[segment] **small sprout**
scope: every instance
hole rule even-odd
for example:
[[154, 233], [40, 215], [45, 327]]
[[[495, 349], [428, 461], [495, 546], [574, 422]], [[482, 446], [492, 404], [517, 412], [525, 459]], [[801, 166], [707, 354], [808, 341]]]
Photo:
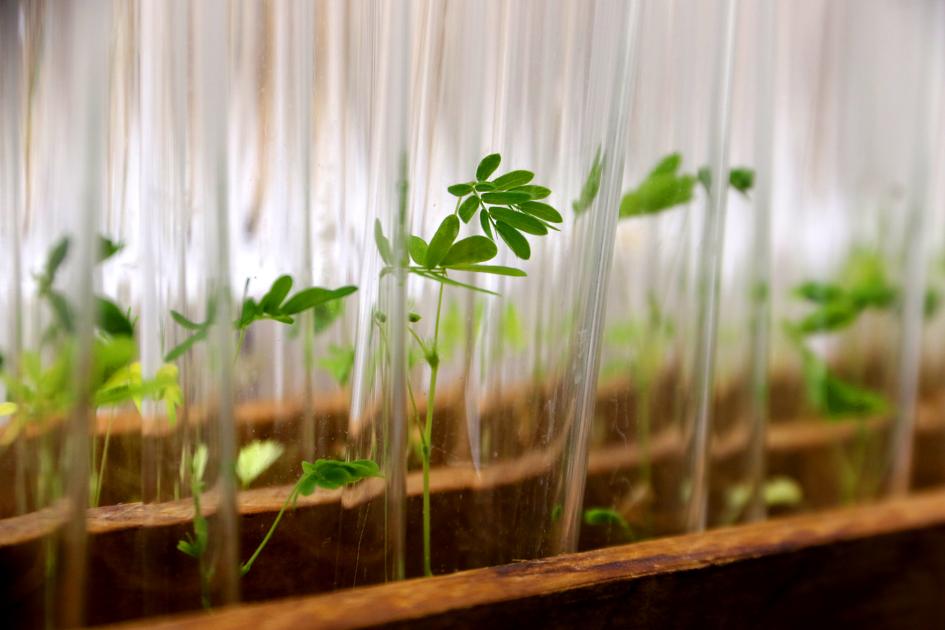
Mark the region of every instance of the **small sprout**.
[[343, 461], [328, 459], [320, 459], [312, 463], [305, 461], [301, 463], [303, 473], [293, 488], [262, 541], [249, 559], [241, 565], [241, 577], [247, 574], [275, 531], [285, 511], [290, 505], [294, 505], [298, 496], [310, 496], [318, 488], [333, 490], [372, 477], [382, 477], [379, 467], [374, 461], [366, 459]]
[[[524, 234], [542, 236], [558, 229], [554, 224], [563, 222], [560, 213], [550, 205], [539, 201], [551, 195], [549, 188], [531, 183], [536, 174], [527, 170], [512, 170], [491, 180], [501, 161], [500, 154], [492, 154], [483, 158], [477, 166], [475, 181], [462, 182], [450, 186], [446, 189], [457, 198], [454, 212], [443, 219], [429, 242], [418, 235], [410, 235], [407, 240], [408, 253], [415, 266], [409, 266], [407, 271], [419, 277], [440, 283], [433, 339], [426, 343], [412, 327], [408, 328], [430, 369], [430, 381], [426, 419], [420, 435], [424, 478], [429, 481], [430, 447], [437, 374], [440, 363], [440, 324], [443, 293], [447, 285], [492, 295], [499, 295], [492, 291], [456, 280], [449, 276], [450, 272], [481, 273], [513, 277], [526, 276], [523, 270], [507, 266], [486, 264], [498, 255], [497, 235], [519, 259], [528, 260], [531, 255], [531, 247]], [[423, 564], [425, 573], [431, 575], [429, 488], [428, 483], [424, 487], [423, 530]], [[389, 273], [394, 263], [388, 240], [383, 233], [380, 223], [375, 223], [375, 242], [387, 266], [381, 273]], [[476, 235], [458, 239], [461, 226], [470, 222], [478, 214], [484, 236]], [[421, 318], [412, 312], [408, 317], [409, 323], [417, 323]], [[408, 368], [415, 354], [408, 350]], [[416, 425], [421, 424], [414, 404]]]
[[414, 312], [410, 312], [409, 314], [408, 312], [408, 321], [411, 323], [416, 323], [420, 321], [421, 321], [421, 317], [418, 313]]
[[614, 527], [625, 534], [629, 535], [632, 531], [629, 524], [617, 510], [610, 508], [593, 507], [585, 510], [583, 516], [585, 524], [592, 526], [599, 526]]
[[242, 447], [238, 453], [236, 467], [236, 475], [244, 489], [248, 488], [250, 484], [275, 463], [284, 452], [284, 447], [279, 443], [273, 440], [255, 440]]
[[[624, 195], [620, 208], [620, 218], [625, 218], [655, 214], [692, 201], [694, 186], [697, 180], [708, 193], [711, 189], [711, 170], [707, 167], [701, 167], [695, 176], [679, 172], [683, 157], [678, 153], [674, 153], [662, 158], [637, 187]], [[743, 166], [731, 170], [729, 174], [729, 185], [746, 196], [754, 184], [754, 171]]]
[[786, 476], [776, 476], [767, 480], [765, 484], [763, 493], [766, 506], [771, 507], [793, 507], [799, 505], [803, 500], [803, 490], [796, 480]]
[[[801, 504], [803, 500], [803, 491], [800, 485], [795, 479], [785, 476], [775, 476], [765, 480], [762, 489], [762, 499], [766, 508], [788, 508], [795, 507]], [[727, 488], [725, 495], [726, 508], [723, 513], [722, 522], [727, 525], [734, 524], [744, 512], [752, 497], [752, 486], [748, 483], [739, 483]]]
[[[316, 331], [330, 324], [340, 312], [340, 307], [336, 308], [330, 305], [355, 292], [357, 287], [345, 286], [332, 290], [316, 287], [304, 288], [288, 298], [294, 282], [291, 276], [283, 275], [274, 280], [269, 290], [258, 301], [251, 297], [244, 298], [239, 317], [234, 323], [234, 328], [239, 332], [238, 355], [247, 329], [255, 322], [263, 320], [270, 320], [289, 325], [295, 323], [295, 317], [306, 311], [312, 311], [314, 315]], [[172, 318], [183, 328], [194, 333], [165, 355], [165, 362], [172, 362], [184, 354], [194, 345], [206, 339], [214, 320], [214, 310], [211, 302], [205, 321], [196, 323], [175, 310], [170, 312]]]

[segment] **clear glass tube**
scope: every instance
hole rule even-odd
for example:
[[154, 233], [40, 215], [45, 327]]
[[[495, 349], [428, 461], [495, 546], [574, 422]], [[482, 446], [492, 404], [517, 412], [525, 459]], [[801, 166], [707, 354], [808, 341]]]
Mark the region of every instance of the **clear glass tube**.
[[[902, 477], [903, 444], [911, 441], [915, 395], [915, 341], [920, 325], [925, 280], [914, 256], [922, 257], [923, 245], [917, 238], [927, 210], [918, 202], [926, 193], [912, 166], [929, 124], [918, 115], [902, 117], [902, 111], [916, 112], [927, 105], [920, 94], [931, 85], [923, 72], [924, 47], [929, 40], [921, 10], [887, 2], [865, 6], [844, 2], [794, 11], [781, 24], [784, 48], [782, 74], [790, 98], [777, 108], [776, 124], [784, 126], [776, 144], [778, 182], [774, 182], [772, 214], [774, 275], [771, 287], [773, 321], [770, 393], [769, 474], [790, 478], [795, 499], [789, 509], [808, 509], [876, 499], [886, 494], [893, 469]], [[812, 33], [810, 23], [821, 25]]]
[[735, 2], [700, 3], [695, 9], [680, 3], [645, 5], [641, 16], [639, 76], [628, 128], [631, 149], [625, 170], [607, 308], [594, 431], [592, 437], [580, 546], [584, 548], [701, 528], [708, 496], [709, 461], [715, 388], [713, 374], [717, 300], [727, 187], [712, 187], [711, 182], [728, 180], [727, 145]]
[[[415, 170], [413, 243], [428, 242], [455, 211], [461, 218], [459, 239], [478, 237], [488, 250], [484, 220], [466, 215], [461, 195], [446, 189], [454, 183], [492, 179], [508, 171], [527, 170], [526, 179], [551, 191], [546, 200], [561, 213], [560, 233], [537, 226], [526, 255], [493, 232], [495, 247], [485, 263], [524, 269], [529, 278], [446, 268], [447, 277], [473, 284], [478, 291], [430, 279], [414, 250], [408, 296], [419, 320], [411, 322], [407, 356], [412, 358], [408, 414], [412, 431], [408, 509], [407, 574], [435, 573], [555, 553], [573, 547], [580, 508], [589, 389], [595, 385], [583, 368], [596, 362], [597, 315], [604, 299], [595, 280], [607, 275], [606, 263], [615, 215], [613, 172], [623, 161], [623, 135], [616, 135], [626, 115], [634, 4], [555, 2], [492, 3], [427, 6], [415, 58], [419, 69]], [[496, 25], [475, 42], [468, 40], [468, 24], [481, 19]], [[579, 221], [568, 204], [580, 198], [591, 173]], [[484, 156], [499, 153], [500, 164], [476, 168]], [[484, 518], [494, 525], [486, 531], [480, 526]]]

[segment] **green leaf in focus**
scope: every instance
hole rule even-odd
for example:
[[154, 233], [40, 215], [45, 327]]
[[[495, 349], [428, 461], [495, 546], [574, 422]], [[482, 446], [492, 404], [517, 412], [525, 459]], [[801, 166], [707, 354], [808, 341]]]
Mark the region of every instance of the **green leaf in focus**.
[[414, 235], [408, 236], [408, 252], [415, 263], [422, 266], [426, 266], [426, 259], [428, 248], [427, 243], [421, 237]]
[[546, 198], [551, 195], [551, 190], [544, 186], [532, 185], [527, 185], [525, 186], [521, 186], [510, 189], [510, 192], [520, 192], [529, 194], [531, 200], [538, 200]]
[[466, 199], [459, 207], [457, 213], [459, 217], [464, 223], [468, 223], [475, 214], [480, 205], [480, 199], [474, 195]]
[[370, 460], [357, 460], [349, 462], [329, 459], [318, 459], [314, 463], [302, 462], [303, 474], [298, 486], [301, 496], [307, 496], [313, 493], [316, 488], [335, 489], [357, 482], [370, 477], [381, 477], [380, 470], [376, 463]]
[[534, 201], [529, 201], [516, 206], [521, 210], [544, 221], [555, 223], [561, 223], [563, 219], [559, 212], [553, 207], [546, 203]]
[[283, 305], [281, 310], [283, 314], [290, 315], [296, 314], [333, 300], [337, 300], [345, 297], [357, 291], [357, 287], [348, 285], [332, 290], [317, 287], [313, 287], [300, 291], [294, 295]]
[[515, 170], [504, 174], [491, 181], [498, 190], [506, 190], [528, 184], [534, 177], [534, 173], [526, 170]]
[[426, 266], [431, 269], [438, 266], [447, 254], [458, 234], [460, 226], [459, 219], [454, 215], [448, 215], [442, 222], [430, 242], [427, 251], [426, 262]]
[[459, 265], [469, 265], [490, 260], [496, 256], [498, 251], [495, 243], [486, 237], [476, 235], [459, 240], [452, 245], [445, 257], [441, 260], [440, 265], [444, 267], [453, 267]]
[[480, 162], [477, 167], [476, 174], [476, 179], [481, 182], [487, 180], [495, 171], [498, 167], [501, 161], [501, 156], [497, 153], [496, 153], [485, 156]]
[[490, 213], [495, 220], [504, 222], [517, 230], [534, 235], [543, 235], [547, 234], [547, 227], [531, 215], [505, 208], [496, 207], [491, 209]]
[[513, 204], [518, 204], [530, 201], [532, 197], [527, 192], [513, 191], [502, 191], [498, 192], [486, 192], [481, 195], [483, 202], [490, 204], [506, 205]]
[[374, 236], [377, 249], [383, 261], [389, 266], [394, 264], [392, 252], [390, 244], [384, 233], [379, 219], [375, 219], [374, 230]]
[[480, 214], [480, 223], [483, 231], [490, 240], [494, 240], [494, 237], [491, 225], [491, 221], [490, 216], [484, 212]]
[[495, 225], [500, 236], [503, 240], [518, 258], [525, 260], [530, 258], [531, 251], [528, 241], [515, 229], [511, 226], [501, 221], [497, 221]]
[[473, 186], [468, 183], [461, 183], [449, 186], [447, 190], [451, 194], [458, 197], [462, 197], [468, 194], [473, 191]]
[[282, 275], [275, 280], [268, 291], [259, 302], [258, 307], [259, 311], [269, 314], [277, 314], [279, 311], [279, 307], [285, 299], [292, 287], [293, 283], [292, 277], [288, 275]]

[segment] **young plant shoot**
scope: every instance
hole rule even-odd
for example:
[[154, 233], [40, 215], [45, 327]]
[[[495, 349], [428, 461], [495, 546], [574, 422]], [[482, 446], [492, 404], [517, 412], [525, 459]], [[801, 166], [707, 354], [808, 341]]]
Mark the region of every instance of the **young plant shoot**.
[[[238, 336], [235, 360], [238, 358], [249, 328], [257, 321], [268, 320], [291, 326], [305, 313], [312, 313], [316, 333], [328, 326], [340, 312], [337, 302], [358, 290], [353, 286], [346, 286], [333, 290], [317, 287], [303, 289], [288, 297], [294, 283], [292, 276], [284, 275], [277, 278], [261, 298], [244, 297], [238, 319], [232, 323]], [[241, 565], [241, 576], [247, 573], [273, 535], [286, 509], [295, 503], [298, 497], [311, 495], [317, 488], [335, 489], [380, 474], [377, 464], [370, 460], [343, 461], [320, 459], [313, 463], [302, 461], [302, 474], [293, 487], [284, 504], [262, 541], [250, 558]], [[279, 444], [271, 440], [251, 442], [239, 451], [234, 472], [244, 490], [280, 457], [285, 449]], [[194, 484], [192, 472], [192, 488], [195, 510], [194, 535], [178, 542], [178, 549], [198, 560], [202, 581], [207, 581], [207, 568], [203, 559], [207, 541], [206, 522], [200, 514], [198, 493], [203, 492], [203, 483]], [[209, 303], [205, 320], [197, 323], [176, 311], [171, 311], [172, 318], [191, 335], [168, 352], [165, 359], [172, 362], [182, 356], [196, 344], [206, 339], [214, 322], [215, 312], [214, 304]], [[350, 362], [348, 355], [336, 362], [338, 382], [347, 379]]]
[[[407, 264], [407, 271], [414, 276], [439, 283], [432, 338], [424, 340], [412, 325], [420, 321], [420, 316], [412, 313], [408, 328], [430, 369], [425, 420], [421, 426], [419, 415], [414, 411], [415, 420], [419, 428], [423, 478], [422, 529], [423, 570], [426, 575], [432, 575], [431, 543], [430, 476], [430, 456], [438, 372], [440, 364], [440, 333], [444, 291], [449, 286], [495, 295], [495, 293], [458, 280], [451, 274], [460, 273], [523, 277], [527, 274], [519, 268], [486, 264], [498, 255], [497, 242], [502, 241], [519, 259], [526, 260], [531, 257], [531, 247], [525, 235], [544, 236], [563, 220], [559, 212], [543, 200], [551, 194], [551, 189], [531, 183], [535, 174], [526, 170], [513, 170], [493, 178], [501, 162], [500, 154], [489, 154], [478, 163], [474, 179], [449, 186], [447, 191], [456, 198], [455, 210], [442, 220], [429, 242], [418, 235], [408, 236], [407, 247], [410, 260]], [[375, 236], [378, 249], [389, 271], [396, 264], [390, 244], [384, 236], [378, 221], [375, 225]], [[458, 238], [461, 226], [477, 219], [484, 234]]]
[[[43, 366], [42, 350], [23, 352], [19, 359], [18, 374], [2, 374], [13, 401], [7, 407], [13, 417], [0, 438], [0, 445], [10, 444], [29, 423], [43, 423], [52, 417], [66, 412], [76, 401], [71, 381], [71, 368], [74, 351], [75, 308], [56, 286], [57, 276], [70, 251], [71, 240], [64, 236], [49, 251], [42, 271], [36, 274], [37, 294], [49, 310], [52, 320], [42, 334], [41, 347], [55, 346], [55, 354], [50, 364]], [[137, 350], [134, 340], [134, 323], [128, 311], [105, 297], [95, 296], [95, 336], [92, 347], [92, 366], [89, 383], [92, 404], [95, 409], [120, 406], [132, 402], [140, 410], [145, 397], [165, 402], [169, 419], [173, 424], [180, 398], [176, 368], [168, 365], [161, 367], [152, 379], [143, 379], [140, 363], [135, 361]], [[105, 432], [101, 455], [97, 454], [97, 440], [92, 439], [89, 505], [96, 507], [100, 501], [108, 454], [111, 426], [110, 421]], [[40, 473], [36, 495], [40, 505], [58, 494], [50, 474]], [[124, 245], [99, 235], [97, 261], [102, 264], [120, 251]], [[41, 450], [47, 451], [47, 435], [42, 431]], [[50, 458], [48, 451], [41, 459]]]
[[[629, 366], [625, 363], [618, 368], [628, 369], [640, 395], [636, 396], [636, 419], [641, 450], [641, 490], [636, 493], [635, 504], [652, 500], [650, 447], [651, 403], [652, 391], [663, 356], [675, 333], [675, 325], [668, 313], [663, 312], [660, 297], [652, 288], [648, 293], [648, 311], [646, 316], [615, 323], [604, 335], [616, 345], [628, 346], [630, 353]], [[690, 203], [695, 196], [697, 183], [701, 184], [708, 195], [711, 188], [710, 171], [705, 166], [693, 174], [682, 171], [683, 157], [678, 153], [673, 153], [661, 158], [638, 185], [623, 195], [619, 210], [619, 221], [656, 215]], [[574, 202], [574, 211], [579, 214], [589, 207], [599, 187], [600, 161], [595, 159], [584, 186], [580, 199]], [[754, 183], [754, 173], [751, 169], [741, 167], [730, 170], [728, 185], [747, 197]], [[650, 524], [635, 525], [645, 531]], [[597, 512], [598, 518], [605, 512]]]
[[889, 281], [883, 259], [875, 252], [857, 247], [852, 252], [838, 277], [832, 282], [806, 281], [794, 288], [794, 295], [813, 309], [806, 315], [795, 321], [785, 323], [785, 331], [801, 356], [803, 374], [808, 402], [829, 421], [853, 420], [857, 422], [857, 432], [852, 461], [843, 460], [841, 474], [842, 492], [845, 502], [853, 501], [861, 488], [861, 477], [866, 462], [869, 436], [864, 423], [866, 419], [887, 413], [891, 406], [883, 394], [844, 379], [834, 373], [825, 360], [810, 349], [808, 340], [814, 336], [838, 333], [851, 327], [868, 311], [887, 311], [895, 307], [899, 296], [899, 290]]

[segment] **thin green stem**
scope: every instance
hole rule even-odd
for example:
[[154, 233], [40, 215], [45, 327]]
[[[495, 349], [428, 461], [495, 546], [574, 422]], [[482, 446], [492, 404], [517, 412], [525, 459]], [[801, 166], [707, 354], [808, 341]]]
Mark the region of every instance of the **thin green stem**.
[[245, 338], [247, 327], [242, 327], [239, 332], [238, 342], [234, 356], [234, 365], [238, 361]]
[[[201, 549], [198, 558], [198, 572], [200, 577], [201, 595], [201, 606], [208, 611], [211, 607], [210, 586], [210, 571], [205, 558], [206, 549]], [[191, 487], [195, 513], [194, 521], [195, 525], [199, 519], [203, 519], [200, 498], [202, 490], [202, 481], [192, 478]], [[195, 540], [198, 538], [195, 527]]]
[[430, 467], [430, 459], [432, 444], [432, 429], [439, 362], [437, 351], [438, 347], [438, 338], [444, 289], [444, 285], [441, 284], [438, 291], [437, 307], [433, 338], [430, 352], [427, 358], [431, 371], [427, 399], [426, 420], [423, 435], [422, 453], [423, 471], [423, 502], [422, 509], [423, 531], [423, 562], [425, 575], [432, 576], [431, 548]]
[[110, 415], [103, 444], [102, 451], [93, 499], [92, 507], [99, 507], [101, 492], [103, 484], [103, 477], [107, 461], [113, 417]]
[[248, 560], [240, 566], [240, 576], [243, 577], [250, 571], [255, 561], [266, 545], [274, 533], [283, 516], [285, 511], [294, 500], [299, 491], [299, 482], [297, 482], [290, 493], [262, 541]]

